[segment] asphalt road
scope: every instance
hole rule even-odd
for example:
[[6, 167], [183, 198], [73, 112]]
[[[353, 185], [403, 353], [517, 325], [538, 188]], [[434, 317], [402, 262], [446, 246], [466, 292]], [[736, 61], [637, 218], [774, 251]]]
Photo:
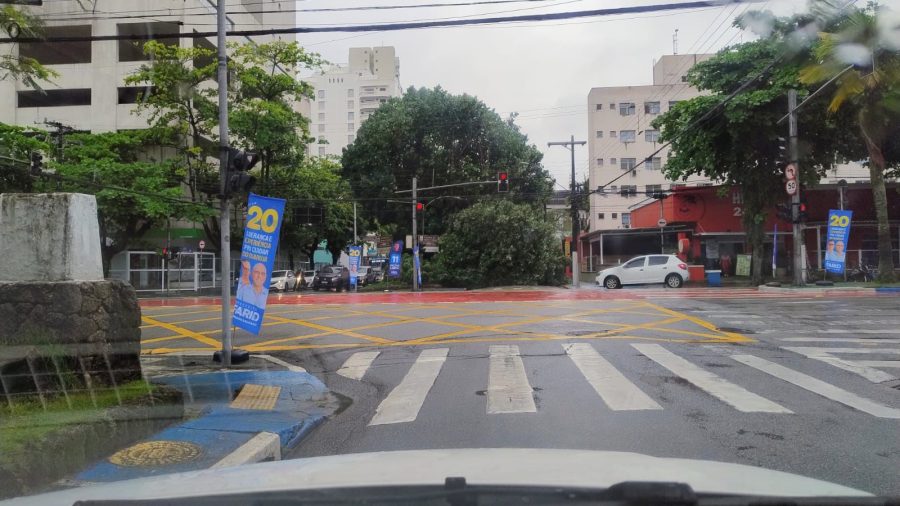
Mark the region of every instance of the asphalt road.
[[337, 307], [280, 307], [283, 330], [247, 344], [310, 370], [345, 399], [348, 407], [305, 438], [286, 458], [404, 449], [511, 447], [617, 450], [667, 457], [706, 459], [751, 465], [800, 474], [882, 494], [900, 495], [900, 361], [900, 299], [893, 297], [816, 298], [768, 297], [751, 294], [680, 296], [671, 292], [644, 292], [638, 301], [627, 288], [601, 300], [581, 300], [379, 305], [356, 305], [352, 309]]

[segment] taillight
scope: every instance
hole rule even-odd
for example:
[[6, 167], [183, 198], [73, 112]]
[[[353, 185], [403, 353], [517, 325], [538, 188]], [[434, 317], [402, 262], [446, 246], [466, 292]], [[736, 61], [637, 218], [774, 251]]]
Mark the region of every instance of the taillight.
[[683, 263], [679, 263], [678, 265], [679, 269], [683, 270], [687, 270], [687, 265]]

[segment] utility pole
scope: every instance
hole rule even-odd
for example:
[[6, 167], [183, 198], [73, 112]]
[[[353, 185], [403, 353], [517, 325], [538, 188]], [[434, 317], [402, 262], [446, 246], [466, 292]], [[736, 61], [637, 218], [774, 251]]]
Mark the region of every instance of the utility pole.
[[354, 244], [358, 243], [357, 226], [357, 204], [354, 200], [353, 204], [354, 226], [353, 230], [355, 231], [353, 233], [354, 237]]
[[[413, 175], [412, 182], [412, 242], [411, 246], [415, 256], [417, 241], [417, 178]], [[413, 281], [413, 291], [415, 292], [419, 291], [418, 278], [415, 268], [415, 262], [413, 262], [413, 273], [412, 277]]]
[[570, 150], [571, 158], [571, 194], [570, 198], [572, 226], [572, 235], [570, 251], [572, 262], [572, 281], [573, 287], [578, 288], [580, 285], [580, 266], [578, 258], [579, 230], [580, 229], [577, 203], [575, 165], [575, 145], [585, 145], [587, 141], [575, 141], [573, 134], [569, 141], [548, 142], [548, 146], [563, 146]]
[[230, 237], [230, 222], [228, 192], [226, 187], [228, 183], [229, 140], [227, 88], [226, 15], [226, 6], [224, 0], [218, 0], [217, 5], [218, 104], [219, 108], [220, 162], [221, 195], [220, 208], [220, 237], [222, 289], [221, 293], [222, 315], [222, 367], [227, 368], [231, 366], [232, 351], [232, 336], [229, 315], [231, 306], [230, 297], [231, 280]]
[[797, 190], [791, 197], [791, 204], [793, 228], [793, 283], [797, 286], [804, 285], [805, 279], [802, 231], [803, 227], [799, 219], [799, 208], [801, 200], [800, 170], [799, 165], [798, 136], [797, 115], [796, 111], [797, 105], [797, 90], [788, 90], [789, 128], [789, 162], [794, 165], [797, 176]]

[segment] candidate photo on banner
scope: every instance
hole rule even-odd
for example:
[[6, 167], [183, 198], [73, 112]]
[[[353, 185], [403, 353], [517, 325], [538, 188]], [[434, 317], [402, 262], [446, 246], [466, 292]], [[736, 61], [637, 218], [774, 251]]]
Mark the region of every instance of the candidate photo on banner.
[[836, 210], [829, 210], [824, 259], [824, 266], [826, 271], [839, 274], [844, 272], [846, 265], [846, 253], [852, 219], [852, 211]]
[[232, 324], [258, 336], [264, 318], [269, 290], [271, 276], [276, 255], [285, 201], [281, 199], [271, 198], [250, 194], [247, 205], [247, 216], [240, 258], [241, 270], [237, 286]]

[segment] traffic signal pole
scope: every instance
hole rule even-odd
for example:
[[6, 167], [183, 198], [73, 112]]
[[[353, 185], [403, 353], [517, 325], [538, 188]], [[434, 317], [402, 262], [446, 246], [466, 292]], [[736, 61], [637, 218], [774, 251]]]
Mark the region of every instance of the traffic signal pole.
[[797, 286], [805, 285], [805, 259], [803, 253], [803, 225], [799, 220], [801, 197], [800, 173], [799, 164], [797, 113], [797, 90], [788, 90], [789, 128], [789, 152], [790, 162], [796, 168], [797, 180], [797, 190], [791, 197], [791, 206], [793, 226], [793, 284]]
[[221, 289], [221, 303], [222, 349], [221, 358], [223, 369], [231, 366], [232, 346], [231, 326], [229, 325], [231, 276], [230, 241], [230, 209], [228, 184], [229, 140], [227, 89], [226, 15], [226, 6], [224, 0], [217, 0], [217, 11], [218, 101], [219, 110], [220, 162], [221, 197], [220, 206], [220, 215]]

